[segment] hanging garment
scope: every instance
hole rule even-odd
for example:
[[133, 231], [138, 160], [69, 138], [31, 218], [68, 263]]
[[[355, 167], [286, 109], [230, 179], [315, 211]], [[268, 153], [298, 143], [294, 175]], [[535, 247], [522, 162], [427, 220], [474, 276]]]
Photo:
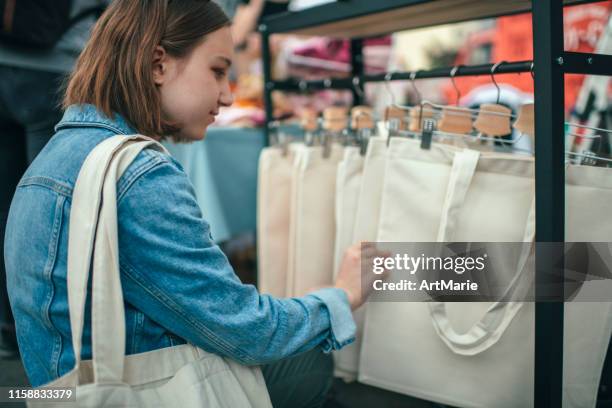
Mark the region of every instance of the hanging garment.
[[[242, 366], [230, 360], [207, 352], [188, 344], [133, 355], [125, 356], [125, 323], [123, 319], [109, 318], [124, 315], [119, 269], [116, 200], [116, 182], [141, 150], [148, 147], [164, 150], [157, 142], [143, 136], [129, 136], [120, 135], [105, 140], [93, 149], [84, 162], [74, 188], [70, 221], [67, 282], [72, 340], [76, 358], [75, 367], [68, 373], [48, 384], [43, 388], [76, 387], [76, 406], [99, 407], [164, 407], [168, 406], [245, 407], [272, 407], [260, 368]], [[92, 361], [81, 361], [82, 335], [90, 264], [93, 265], [92, 280]], [[28, 406], [67, 406], [66, 402], [44, 402], [39, 400], [30, 402]]]
[[358, 200], [356, 218], [354, 229], [353, 242], [363, 241], [376, 241], [379, 221], [381, 198], [384, 178], [385, 164], [387, 150], [386, 139], [376, 137], [369, 140], [366, 155], [363, 166], [359, 199]]
[[[515, 353], [528, 354], [533, 346], [533, 321], [528, 304], [512, 308], [500, 306], [490, 302], [447, 303], [439, 310], [431, 310], [431, 304], [420, 302], [368, 302], [359, 371], [360, 381], [425, 399], [461, 407], [523, 407], [531, 404], [533, 359], [512, 359]], [[434, 143], [429, 151], [421, 149], [419, 141], [395, 138], [390, 143], [386, 165], [377, 241], [412, 242], [434, 242], [447, 236], [454, 241], [521, 242], [532, 234], [528, 227], [533, 200], [533, 160], [513, 156], [479, 152]], [[434, 322], [443, 323], [444, 319], [452, 323], [447, 331], [436, 330]], [[480, 324], [489, 329], [483, 337], [474, 329]], [[501, 320], [486, 317], [501, 315]], [[495, 324], [486, 326], [491, 319]]]
[[[374, 137], [369, 140], [360, 180], [359, 195], [356, 201], [356, 212], [351, 243], [363, 241], [375, 241], [377, 232], [384, 172], [385, 157], [387, 149], [386, 140], [380, 137]], [[365, 310], [364, 305], [353, 312], [357, 329], [355, 342], [338, 351], [334, 352], [335, 364], [335, 375], [342, 378], [346, 381], [352, 381], [356, 379], [359, 365], [359, 355], [361, 347], [361, 340]]]
[[[354, 241], [354, 231], [356, 220], [356, 216], [360, 195], [362, 175], [364, 160], [360, 153], [360, 148], [356, 146], [346, 146], [343, 159], [338, 165], [336, 184], [336, 202], [335, 207], [336, 231], [334, 273], [334, 280], [338, 273], [346, 249], [358, 241]], [[334, 353], [335, 365], [335, 375], [349, 381], [356, 380], [354, 373], [344, 371], [345, 361], [359, 349], [350, 350], [354, 347], [354, 343]], [[356, 317], [356, 311], [352, 315]]]
[[289, 297], [294, 296], [293, 292], [295, 271], [296, 254], [297, 216], [298, 184], [300, 177], [302, 159], [307, 147], [303, 144], [294, 144], [294, 152], [295, 156], [291, 170], [290, 188], [289, 219], [289, 235], [288, 250], [285, 281], [286, 280], [285, 296]]
[[[535, 206], [531, 160], [517, 160], [515, 156], [480, 155], [477, 151], [465, 149], [454, 156], [444, 204], [442, 209], [436, 242], [519, 242], [532, 243], [535, 238]], [[493, 346], [503, 334], [523, 305], [523, 302], [507, 301], [489, 304], [485, 302], [461, 303], [431, 301], [427, 304], [435, 331], [441, 339], [455, 354], [471, 356], [481, 353]], [[504, 298], [515, 299], [520, 291], [520, 299], [525, 299], [528, 291], [533, 283], [534, 259], [530, 257], [532, 245], [527, 245], [516, 252], [506, 245], [501, 247], [489, 246], [487, 250], [488, 259], [487, 280], [492, 283], [503, 282], [505, 277], [510, 277]], [[524, 211], [515, 219], [505, 219], [497, 225], [491, 224], [501, 217], [489, 208], [488, 214], [484, 213], [486, 206], [494, 206], [508, 200], [513, 200], [513, 204], [498, 208], [504, 212], [513, 210]], [[477, 322], [466, 330], [455, 330], [451, 316], [453, 309], [466, 323], [460, 323], [469, 325], [475, 322], [465, 319], [474, 310], [473, 319]], [[504, 191], [489, 191], [495, 180], [505, 178]], [[523, 225], [525, 230], [511, 228]], [[466, 220], [478, 214], [478, 219]]]
[[287, 296], [301, 296], [318, 287], [331, 285], [333, 281], [334, 259], [335, 225], [335, 191], [337, 171], [337, 167], [343, 156], [343, 147], [335, 143], [330, 146], [328, 157], [324, 157], [324, 146], [303, 147], [298, 153], [299, 156], [292, 176], [294, 183], [292, 191], [292, 204], [290, 219], [290, 251], [289, 259], [290, 265], [287, 280]]
[[292, 172], [298, 149], [295, 145], [290, 145], [285, 153], [281, 147], [271, 147], [263, 149], [259, 158], [257, 207], [258, 261], [258, 284], [260, 292], [272, 295], [276, 297], [286, 297], [287, 273], [289, 243], [290, 208]]
[[[464, 407], [529, 407], [533, 405], [534, 303], [387, 303], [369, 302], [360, 366], [360, 381], [438, 402]], [[422, 151], [410, 140], [393, 140], [391, 145], [386, 170], [378, 241], [426, 242], [435, 240], [460, 241], [528, 241], [533, 234], [533, 164], [531, 159], [492, 153], [479, 153], [434, 145], [430, 151]], [[565, 305], [564, 407], [594, 407], [598, 382], [610, 334], [610, 304], [575, 302]], [[609, 201], [612, 185], [609, 169], [568, 168], [568, 240], [587, 236], [572, 236], [574, 230], [589, 231], [592, 225], [601, 235], [591, 235], [595, 240], [610, 236], [610, 225], [601, 226], [585, 203], [597, 201], [599, 210], [610, 212], [604, 208]], [[511, 269], [507, 273], [519, 273], [521, 268]], [[596, 283], [588, 282], [583, 290]]]
[[[573, 301], [565, 303], [564, 345], [563, 402], [564, 408], [595, 407], [601, 375], [612, 330], [612, 302], [603, 302], [604, 299], [612, 299], [612, 280], [593, 280], [585, 282]], [[567, 242], [591, 242], [608, 253], [612, 252], [610, 241], [612, 234], [612, 222], [606, 220], [612, 212], [612, 169], [597, 167], [570, 165], [566, 167], [566, 204], [565, 208], [566, 220], [565, 226]], [[612, 270], [612, 265], [607, 264], [607, 271]]]
[[361, 186], [361, 179], [363, 168], [364, 159], [361, 155], [357, 146], [346, 146], [344, 149], [344, 155], [342, 160], [338, 165], [336, 180], [336, 197], [335, 208], [336, 238], [334, 246], [334, 277], [337, 276], [342, 259], [347, 248], [356, 242], [353, 240], [357, 209]]

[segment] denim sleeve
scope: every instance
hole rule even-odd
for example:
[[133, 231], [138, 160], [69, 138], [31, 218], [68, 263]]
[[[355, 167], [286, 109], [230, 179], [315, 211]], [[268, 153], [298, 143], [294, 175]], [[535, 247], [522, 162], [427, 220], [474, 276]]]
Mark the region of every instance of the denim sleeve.
[[329, 314], [331, 325], [331, 331], [330, 335], [322, 345], [323, 351], [327, 353], [333, 350], [339, 349], [351, 343], [355, 340], [355, 336], [356, 328], [346, 293], [342, 289], [334, 288], [324, 288], [312, 293], [307, 296], [313, 296], [321, 300], [326, 306]]
[[188, 176], [173, 162], [164, 159], [130, 180], [118, 202], [119, 242], [120, 264], [125, 301], [133, 305], [166, 329], [207, 351], [229, 357], [243, 364], [264, 364], [320, 346], [328, 352], [354, 341], [355, 327], [345, 291], [333, 288], [322, 289], [300, 298], [280, 299], [258, 293], [255, 287], [240, 282], [222, 251], [212, 242], [209, 226], [203, 218]]

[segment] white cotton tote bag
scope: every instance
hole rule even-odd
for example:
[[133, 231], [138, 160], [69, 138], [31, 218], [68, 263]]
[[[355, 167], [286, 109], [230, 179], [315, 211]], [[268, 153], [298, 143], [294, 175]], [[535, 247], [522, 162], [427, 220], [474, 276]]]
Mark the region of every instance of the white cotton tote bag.
[[[534, 312], [533, 303], [463, 304], [431, 304], [407, 303], [371, 303], [368, 307], [368, 325], [362, 362], [370, 371], [365, 371], [364, 380], [401, 392], [457, 406], [530, 407], [533, 403], [533, 324]], [[474, 154], [455, 153], [447, 190], [443, 202], [437, 236], [437, 240], [456, 241], [495, 241], [504, 236], [503, 241], [513, 241], [521, 231], [513, 225], [503, 226], [504, 220], [513, 221], [520, 226], [527, 215], [523, 240], [528, 242], [533, 235], [534, 216], [533, 203], [529, 207], [530, 187], [526, 178], [532, 178], [532, 166], [525, 163], [525, 159], [492, 153], [481, 153], [478, 164], [469, 178], [469, 161], [473, 164]], [[577, 301], [565, 304], [564, 371], [564, 407], [594, 407], [603, 363], [612, 329], [610, 303]], [[612, 232], [612, 224], [597, 218], [612, 211], [612, 175], [609, 169], [575, 166], [567, 168], [567, 241], [607, 241]], [[404, 351], [393, 348], [389, 351], [389, 342], [379, 338], [372, 342], [384, 327], [391, 327], [381, 337], [400, 339], [408, 348]], [[381, 225], [383, 235], [391, 236], [395, 240], [413, 240], [415, 235], [407, 231], [390, 231]], [[584, 284], [579, 296], [594, 286], [611, 294], [610, 281], [592, 281]], [[501, 209], [508, 216], [496, 221], [487, 208]], [[386, 363], [379, 358], [394, 362], [395, 370], [384, 372], [379, 368]], [[469, 218], [472, 211], [482, 214], [480, 221]], [[520, 207], [519, 214], [503, 202]], [[478, 321], [477, 307], [482, 307], [482, 318]], [[427, 241], [427, 237], [419, 235], [418, 240]], [[378, 355], [371, 346], [379, 347]], [[423, 318], [427, 313], [431, 319]]]
[[289, 297], [293, 296], [295, 270], [296, 248], [297, 220], [297, 215], [298, 183], [300, 176], [302, 159], [306, 150], [306, 146], [300, 143], [293, 145], [294, 156], [295, 155], [291, 169], [289, 215], [289, 231], [288, 250], [285, 282], [286, 280], [285, 296]]
[[329, 154], [324, 156], [324, 146], [303, 146], [298, 152], [298, 157], [293, 168], [290, 231], [289, 273], [287, 279], [287, 296], [302, 296], [317, 288], [333, 284], [335, 228], [335, 202], [337, 167], [343, 156], [343, 147], [333, 142], [330, 147]]
[[295, 145], [291, 145], [285, 152], [279, 147], [269, 147], [262, 150], [259, 160], [257, 201], [258, 269], [258, 284], [260, 292], [277, 297], [285, 297], [287, 286], [287, 271], [289, 248], [290, 204], [291, 200], [292, 172], [297, 153]]
[[[141, 150], [148, 147], [165, 150], [161, 145], [149, 138], [140, 135], [130, 136], [118, 135], [105, 140], [93, 149], [84, 162], [74, 188], [70, 219], [67, 282], [72, 341], [76, 358], [75, 366], [71, 371], [43, 387], [76, 387], [76, 407], [177, 407], [272, 407], [260, 368], [242, 366], [228, 359], [209, 353], [189, 344], [126, 356], [125, 351], [126, 332], [124, 319], [115, 317], [124, 315], [124, 306], [119, 271], [116, 196], [116, 182]], [[92, 267], [92, 361], [81, 361], [82, 336], [90, 263]], [[28, 406], [67, 406], [66, 402], [45, 402], [33, 401]]]
[[[433, 401], [463, 407], [521, 407], [529, 405], [533, 381], [523, 381], [532, 371], [533, 359], [513, 360], [515, 353], [529, 353], [533, 345], [532, 320], [528, 305], [510, 310], [491, 303], [446, 303], [441, 315], [452, 323], [449, 331], [436, 331], [434, 314], [427, 303], [407, 302], [368, 302], [359, 372], [359, 381]], [[452, 241], [477, 241], [520, 242], [531, 235], [528, 226], [533, 202], [533, 163], [531, 159], [491, 153], [482, 153], [446, 145], [433, 144], [430, 150], [421, 150], [419, 141], [395, 138], [390, 143], [386, 164], [378, 234], [378, 241], [401, 242], [436, 242], [443, 234], [452, 235]], [[475, 328], [500, 308], [502, 312], [501, 324], [497, 318], [489, 336], [474, 336]], [[467, 334], [467, 343], [465, 337], [456, 338], [455, 334]], [[462, 186], [470, 188], [454, 188], [449, 190], [449, 186]], [[451, 349], [455, 343], [459, 349]]]
[[365, 241], [376, 242], [379, 221], [382, 192], [385, 175], [385, 169], [387, 149], [387, 140], [379, 137], [374, 137], [369, 140], [362, 171], [360, 193], [358, 200], [355, 224], [353, 238], [354, 242]]
[[[578, 292], [575, 300], [565, 303], [564, 347], [564, 372], [563, 407], [570, 408], [595, 407], [597, 402], [597, 392], [612, 330], [612, 302], [603, 302], [602, 299], [612, 299], [612, 280], [588, 280]], [[566, 242], [592, 242], [611, 253], [610, 239], [612, 232], [612, 169], [588, 166], [570, 165], [566, 167], [566, 225]], [[608, 265], [608, 270], [612, 270], [612, 265]]]
[[347, 248], [353, 244], [354, 229], [355, 225], [358, 202], [361, 188], [361, 179], [364, 161], [364, 157], [360, 154], [359, 147], [355, 146], [346, 146], [344, 149], [344, 155], [342, 161], [338, 164], [336, 180], [336, 191], [335, 214], [336, 232], [334, 248], [334, 277], [337, 276], [342, 259]]
[[[339, 163], [336, 180], [336, 196], [335, 211], [336, 229], [334, 275], [334, 281], [339, 271], [344, 254], [348, 247], [357, 242], [354, 238], [354, 231], [356, 220], [356, 215], [360, 197], [362, 172], [365, 158], [360, 154], [360, 148], [356, 146], [346, 146], [344, 150], [343, 160]], [[335, 375], [347, 381], [352, 381], [356, 379], [353, 370], [346, 371], [347, 366], [351, 365], [352, 357], [358, 350], [353, 343], [340, 350], [334, 352], [335, 368]], [[355, 311], [352, 316], [356, 317], [359, 312]]]
[[[356, 212], [351, 243], [363, 241], [375, 241], [378, 227], [382, 188], [382, 182], [384, 177], [385, 157], [387, 149], [386, 139], [379, 137], [374, 137], [369, 139], [368, 145], [359, 179], [360, 181], [359, 194], [356, 200]], [[335, 375], [347, 381], [354, 381], [357, 377], [365, 308], [364, 305], [352, 313], [356, 324], [356, 337], [353, 343], [334, 353], [335, 363]]]

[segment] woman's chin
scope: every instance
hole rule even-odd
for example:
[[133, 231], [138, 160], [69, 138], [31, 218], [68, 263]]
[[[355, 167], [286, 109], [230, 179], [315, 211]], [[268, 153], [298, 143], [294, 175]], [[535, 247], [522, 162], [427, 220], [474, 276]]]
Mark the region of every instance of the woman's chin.
[[206, 126], [197, 136], [194, 140], [203, 140], [206, 136], [208, 130], [208, 126]]
[[208, 126], [204, 126], [197, 129], [192, 129], [189, 131], [182, 131], [179, 136], [180, 141], [186, 143], [202, 140], [205, 138]]

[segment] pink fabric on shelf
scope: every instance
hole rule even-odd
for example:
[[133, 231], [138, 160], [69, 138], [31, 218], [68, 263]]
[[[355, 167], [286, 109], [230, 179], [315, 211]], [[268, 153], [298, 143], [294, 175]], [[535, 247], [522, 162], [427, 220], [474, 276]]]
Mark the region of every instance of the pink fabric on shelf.
[[[351, 68], [351, 56], [350, 41], [342, 39], [333, 39], [325, 37], [317, 37], [306, 40], [293, 49], [289, 57], [289, 63], [295, 67], [307, 67], [314, 70], [323, 70], [339, 72], [350, 72]], [[391, 42], [391, 36], [372, 39], [368, 39], [364, 41], [364, 56], [366, 72], [384, 71], [390, 56]]]

